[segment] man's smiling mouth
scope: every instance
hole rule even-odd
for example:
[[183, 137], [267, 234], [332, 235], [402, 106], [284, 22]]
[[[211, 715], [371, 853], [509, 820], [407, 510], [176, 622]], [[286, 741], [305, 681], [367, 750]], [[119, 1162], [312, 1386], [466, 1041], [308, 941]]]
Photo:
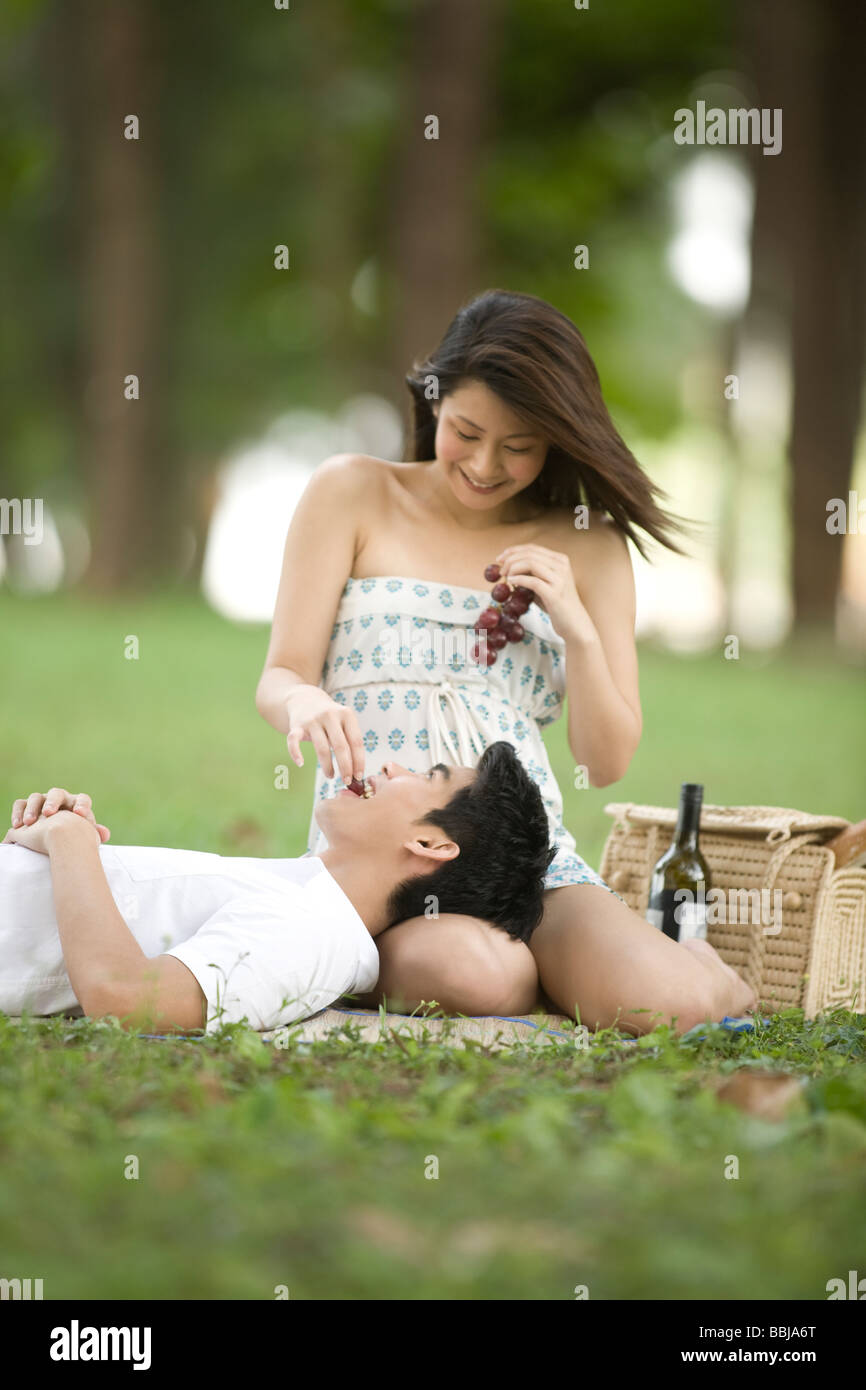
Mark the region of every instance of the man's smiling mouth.
[[353, 778], [351, 782], [342, 788], [338, 794], [346, 793], [361, 799], [371, 799], [376, 793], [376, 788], [373, 778], [369, 777], [362, 781]]

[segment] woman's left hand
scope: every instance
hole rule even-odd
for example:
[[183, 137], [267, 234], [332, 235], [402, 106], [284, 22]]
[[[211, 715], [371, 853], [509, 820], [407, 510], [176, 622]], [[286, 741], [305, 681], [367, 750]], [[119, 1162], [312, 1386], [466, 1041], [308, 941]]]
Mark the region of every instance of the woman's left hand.
[[541, 606], [546, 610], [556, 632], [563, 640], [582, 639], [597, 635], [597, 630], [579, 596], [569, 556], [535, 544], [509, 546], [496, 557], [496, 562], [500, 567], [502, 580], [514, 586], [519, 585], [532, 590]]

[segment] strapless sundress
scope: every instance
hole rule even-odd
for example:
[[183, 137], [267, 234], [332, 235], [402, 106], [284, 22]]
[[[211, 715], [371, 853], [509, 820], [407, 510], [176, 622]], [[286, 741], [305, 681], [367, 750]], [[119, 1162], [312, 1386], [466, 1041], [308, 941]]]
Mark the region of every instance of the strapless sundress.
[[[349, 578], [339, 604], [320, 683], [335, 701], [354, 710], [361, 729], [370, 772], [392, 759], [414, 772], [425, 772], [435, 763], [475, 766], [487, 745], [503, 738], [512, 744], [542, 793], [556, 851], [545, 881], [546, 889], [586, 883], [602, 886], [619, 897], [576, 851], [575, 840], [563, 824], [561, 793], [550, 766], [540, 730], [561, 715], [565, 690], [565, 644], [554, 630], [547, 614], [535, 604], [521, 620], [526, 633], [521, 643], [508, 643], [491, 667], [479, 667], [471, 658], [475, 618], [490, 602], [489, 591], [398, 577]], [[315, 802], [331, 795], [343, 784], [339, 775], [329, 780], [317, 769]], [[307, 846], [311, 853], [322, 853], [328, 842], [312, 819]]]

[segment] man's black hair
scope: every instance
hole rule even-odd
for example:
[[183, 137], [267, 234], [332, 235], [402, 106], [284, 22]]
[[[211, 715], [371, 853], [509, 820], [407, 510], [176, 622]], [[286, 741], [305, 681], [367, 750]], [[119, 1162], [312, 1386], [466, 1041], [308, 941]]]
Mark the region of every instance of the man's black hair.
[[418, 820], [438, 826], [459, 845], [460, 855], [428, 873], [418, 874], [398, 885], [390, 896], [387, 909], [389, 925], [424, 914], [431, 896], [436, 899], [436, 912], [470, 915], [489, 921], [525, 943], [541, 920], [545, 873], [556, 851], [550, 845], [549, 823], [540, 792], [509, 743], [500, 740], [484, 750], [473, 783], [460, 789], [443, 808], [435, 808]]

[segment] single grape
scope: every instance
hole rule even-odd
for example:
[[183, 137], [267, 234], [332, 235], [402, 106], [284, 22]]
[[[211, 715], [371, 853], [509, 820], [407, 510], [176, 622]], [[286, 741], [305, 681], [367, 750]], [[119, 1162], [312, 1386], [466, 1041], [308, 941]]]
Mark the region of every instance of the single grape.
[[506, 617], [519, 618], [526, 612], [529, 605], [517, 598], [515, 593], [503, 605], [502, 612]]
[[488, 607], [478, 616], [475, 625], [476, 630], [481, 629], [493, 629], [500, 623], [500, 610], [496, 608]]
[[487, 633], [487, 642], [488, 650], [498, 651], [505, 646], [508, 638], [500, 626]]
[[511, 588], [505, 581], [495, 584], [491, 592], [491, 597], [497, 602], [504, 602], [511, 596]]
[[527, 607], [537, 601], [535, 592], [525, 586], [515, 586], [513, 597], [518, 598], [526, 603]]
[[525, 634], [525, 630], [522, 624], [518, 621], [513, 621], [510, 625], [507, 635], [507, 640], [513, 642], [519, 642], [523, 640]]
[[353, 777], [347, 785], [348, 790], [357, 796], [362, 797], [365, 793], [365, 783]]
[[499, 580], [501, 572], [500, 568], [496, 563], [491, 563], [484, 569], [484, 577], [488, 582], [493, 583]]

